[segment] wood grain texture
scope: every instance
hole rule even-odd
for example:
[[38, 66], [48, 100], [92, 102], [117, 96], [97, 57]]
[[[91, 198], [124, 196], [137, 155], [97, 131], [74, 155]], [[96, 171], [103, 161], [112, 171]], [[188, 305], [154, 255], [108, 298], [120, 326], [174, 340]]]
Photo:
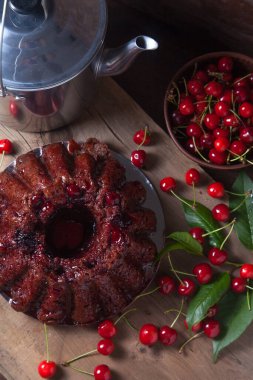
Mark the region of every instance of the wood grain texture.
[[[183, 185], [185, 170], [196, 165], [180, 154], [170, 139], [130, 97], [112, 80], [107, 78], [102, 81], [99, 93], [95, 104], [83, 112], [82, 118], [66, 128], [43, 134], [23, 134], [0, 127], [0, 138], [9, 138], [15, 142], [15, 155], [25, 152], [33, 148], [52, 142], [74, 138], [80, 141], [94, 136], [108, 143], [110, 147], [128, 157], [135, 146], [132, 140], [133, 133], [138, 129], [148, 125], [153, 136], [153, 144], [146, 148], [148, 155], [146, 174], [158, 190], [160, 178], [170, 175], [178, 180], [178, 192], [188, 197], [192, 197], [191, 188]], [[177, 349], [188, 336], [181, 322], [176, 325], [179, 332], [178, 344], [174, 347], [165, 348], [158, 345], [153, 348], [146, 348], [137, 343], [138, 335], [122, 322], [119, 326], [119, 333], [115, 341], [117, 349], [111, 358], [95, 355], [78, 362], [76, 366], [92, 372], [96, 364], [106, 363], [113, 369], [113, 380], [135, 380], [154, 379], [167, 380], [202, 379], [204, 374], [205, 380], [221, 379], [226, 380], [244, 380], [252, 377], [253, 365], [252, 359], [253, 345], [251, 337], [253, 333], [252, 326], [237, 342], [225, 350], [221, 360], [215, 365], [211, 363], [211, 345], [210, 340], [203, 338], [196, 340], [186, 349], [185, 354], [178, 354]], [[37, 364], [45, 358], [43, 327], [39, 322], [21, 313], [16, 313], [3, 298], [0, 299], [0, 373], [8, 380], [38, 380]], [[81, 353], [94, 349], [99, 339], [95, 326], [85, 328], [66, 326], [49, 327], [49, 337], [51, 358], [59, 363]], [[138, 328], [145, 322], [152, 322], [159, 326], [170, 323], [174, 319], [174, 315], [165, 316], [164, 311], [169, 308], [180, 306], [178, 297], [164, 297], [158, 293], [138, 300], [135, 305], [139, 310], [128, 317]], [[166, 232], [170, 232], [187, 228], [181, 208], [176, 200], [167, 194], [159, 192], [166, 219]], [[178, 268], [186, 271], [191, 269], [196, 260], [183, 253], [177, 253], [172, 260]], [[197, 189], [197, 199], [210, 206], [215, 202], [207, 198], [204, 188], [210, 179], [203, 170], [199, 168], [202, 174], [202, 183]], [[85, 376], [74, 372], [69, 369], [60, 370], [55, 379], [73, 380], [84, 379]], [[234, 254], [230, 259], [249, 254], [241, 248], [235, 238], [229, 248]], [[160, 271], [164, 273], [168, 272], [168, 265], [165, 259], [161, 265]], [[14, 155], [5, 158], [6, 165], [13, 160]]]

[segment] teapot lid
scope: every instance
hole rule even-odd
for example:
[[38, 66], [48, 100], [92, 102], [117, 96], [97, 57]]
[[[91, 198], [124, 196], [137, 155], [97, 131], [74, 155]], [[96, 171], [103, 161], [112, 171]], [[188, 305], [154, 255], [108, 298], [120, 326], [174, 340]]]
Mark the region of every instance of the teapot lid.
[[103, 43], [107, 25], [107, 12], [105, 0], [0, 0], [0, 11], [2, 15], [0, 38], [2, 42], [0, 51], [2, 78], [2, 83], [5, 88], [13, 90], [34, 90], [50, 88], [65, 83], [77, 75], [90, 64]]

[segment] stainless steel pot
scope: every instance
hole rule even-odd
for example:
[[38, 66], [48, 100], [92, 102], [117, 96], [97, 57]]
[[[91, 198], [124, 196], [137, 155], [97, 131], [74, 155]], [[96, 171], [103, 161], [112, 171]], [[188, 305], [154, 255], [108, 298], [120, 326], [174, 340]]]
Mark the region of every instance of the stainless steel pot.
[[107, 10], [105, 0], [0, 0], [0, 9], [2, 9], [2, 17], [0, 33], [0, 121], [6, 126], [24, 132], [37, 132], [53, 130], [68, 124], [80, 115], [84, 107], [88, 105], [94, 97], [97, 89], [97, 79], [102, 76], [117, 75], [123, 72], [139, 53], [148, 50], [155, 50], [158, 46], [157, 42], [148, 36], [138, 36], [121, 47], [114, 49], [104, 49], [104, 40], [107, 24]]

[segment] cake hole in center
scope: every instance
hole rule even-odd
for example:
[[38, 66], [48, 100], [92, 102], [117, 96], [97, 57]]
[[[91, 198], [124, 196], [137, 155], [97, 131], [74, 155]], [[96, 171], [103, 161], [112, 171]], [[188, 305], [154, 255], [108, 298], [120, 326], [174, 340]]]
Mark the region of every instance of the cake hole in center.
[[89, 245], [95, 229], [95, 221], [92, 215], [88, 209], [80, 206], [76, 206], [72, 208], [64, 208], [60, 210], [53, 216], [46, 229], [46, 238], [50, 253], [52, 256], [64, 258], [74, 258], [82, 256]]

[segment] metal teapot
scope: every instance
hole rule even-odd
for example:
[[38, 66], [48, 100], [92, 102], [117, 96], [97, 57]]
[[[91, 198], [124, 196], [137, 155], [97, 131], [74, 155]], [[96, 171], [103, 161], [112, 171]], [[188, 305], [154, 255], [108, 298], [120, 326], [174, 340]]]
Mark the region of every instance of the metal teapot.
[[68, 124], [78, 117], [95, 96], [97, 87], [97, 79], [102, 76], [117, 75], [124, 72], [138, 54], [144, 51], [157, 49], [158, 45], [156, 41], [146, 36], [138, 36], [121, 47], [114, 49], [104, 49], [104, 40], [107, 24], [107, 9], [105, 0], [0, 0], [0, 9], [2, 9], [2, 19], [0, 33], [0, 120], [5, 126], [24, 132], [39, 132], [52, 130]]

